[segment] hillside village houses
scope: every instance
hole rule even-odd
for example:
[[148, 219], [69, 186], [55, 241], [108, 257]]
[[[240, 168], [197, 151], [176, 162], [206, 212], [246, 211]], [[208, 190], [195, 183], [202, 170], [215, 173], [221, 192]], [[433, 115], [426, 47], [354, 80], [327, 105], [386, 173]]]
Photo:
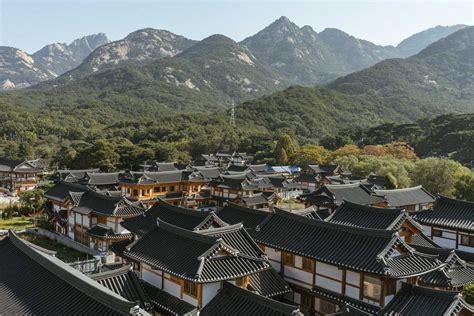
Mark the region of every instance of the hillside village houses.
[[[104, 270], [85, 275], [62, 266], [52, 253], [20, 239], [12, 231], [0, 243], [0, 257], [12, 256], [12, 264], [0, 260], [0, 269], [23, 269], [61, 271], [57, 276], [62, 282], [48, 279], [41, 286], [44, 298], [56, 291], [55, 284], [69, 291], [79, 285], [81, 300], [69, 302], [69, 311], [82, 313], [113, 310], [116, 314], [211, 315], [414, 315], [472, 315], [474, 308], [459, 294], [467, 284], [474, 282], [474, 204], [432, 194], [422, 187], [388, 190], [383, 187], [385, 178], [372, 175], [366, 179], [357, 178], [338, 166], [311, 165], [305, 169], [252, 164], [252, 156], [244, 153], [217, 153], [203, 156], [204, 161], [187, 165], [146, 161], [140, 171], [102, 173], [98, 170], [58, 170], [54, 175], [55, 183], [44, 195], [44, 209], [57, 234], [93, 249], [101, 254]], [[7, 281], [0, 291], [0, 301], [8, 293], [7, 312], [17, 314], [27, 310], [33, 313], [47, 313], [53, 310], [49, 302], [39, 306], [31, 287]], [[280, 206], [279, 202], [297, 196], [306, 208], [298, 210]], [[26, 274], [23, 282], [37, 282], [37, 275]], [[25, 170], [40, 166], [25, 162]]]

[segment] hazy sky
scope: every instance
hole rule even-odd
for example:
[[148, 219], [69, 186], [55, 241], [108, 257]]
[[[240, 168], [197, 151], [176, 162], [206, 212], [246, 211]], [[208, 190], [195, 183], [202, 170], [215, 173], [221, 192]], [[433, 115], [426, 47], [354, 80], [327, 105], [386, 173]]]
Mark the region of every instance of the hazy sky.
[[120, 39], [135, 30], [146, 27], [165, 29], [193, 39], [201, 39], [216, 33], [224, 34], [238, 41], [255, 33], [283, 15], [300, 26], [309, 25], [319, 32], [327, 27], [335, 27], [359, 38], [369, 40], [377, 44], [395, 44], [412, 34], [435, 25], [474, 24], [474, 1], [388, 1], [384, 0], [372, 1], [270, 1], [266, 0], [256, 1], [243, 0], [185, 1], [157, 1], [147, 0], [129, 1], [105, 0], [101, 1], [83, 0], [28, 0], [0, 0], [0, 45], [13, 46], [31, 53], [52, 42], [68, 42], [88, 34], [103, 32], [112, 40]]

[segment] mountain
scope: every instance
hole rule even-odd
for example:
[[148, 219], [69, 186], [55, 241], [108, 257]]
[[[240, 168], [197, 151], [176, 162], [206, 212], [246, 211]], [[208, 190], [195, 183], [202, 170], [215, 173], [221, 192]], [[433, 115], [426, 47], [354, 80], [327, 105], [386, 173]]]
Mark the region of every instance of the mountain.
[[165, 57], [172, 57], [189, 48], [197, 42], [164, 30], [159, 30], [150, 28], [146, 28], [131, 33], [123, 39], [109, 43], [98, 48], [90, 54], [78, 68], [72, 71], [66, 76], [67, 80], [83, 78], [88, 75], [110, 69], [127, 62], [133, 62], [144, 63]]
[[432, 44], [413, 57], [405, 59], [391, 59], [383, 61], [369, 68], [338, 79], [331, 83], [325, 88], [293, 87], [281, 92], [245, 102], [237, 108], [237, 117], [245, 121], [262, 122], [262, 126], [269, 129], [288, 128], [305, 141], [319, 139], [342, 129], [353, 129], [385, 122], [407, 123], [422, 118], [427, 118], [446, 113], [465, 113], [474, 112], [474, 27], [466, 27]]
[[474, 111], [474, 26], [462, 29], [432, 44], [413, 57], [405, 59], [391, 59], [383, 61], [369, 68], [338, 79], [331, 83], [328, 87], [342, 93], [353, 95], [362, 95], [372, 97], [382, 97], [394, 106], [409, 114], [409, 119], [416, 119], [421, 117], [430, 116], [451, 111]]
[[384, 59], [396, 56], [396, 49], [392, 47], [383, 47], [356, 38], [336, 29], [327, 29], [318, 34], [309, 26], [299, 27], [285, 17], [281, 17], [264, 29], [256, 34], [243, 40], [242, 44], [248, 47], [251, 52], [258, 58], [274, 67], [294, 83], [307, 85], [327, 82], [337, 77], [369, 66]]
[[4, 46], [0, 47], [0, 91], [24, 88], [46, 80], [52, 79], [78, 66], [89, 53], [99, 46], [108, 42], [106, 35], [99, 32], [99, 34], [91, 35], [75, 40], [71, 44], [59, 43], [51, 44], [44, 47], [32, 55], [18, 49]]
[[365, 40], [359, 39], [335, 28], [327, 28], [318, 34], [309, 26], [299, 27], [287, 18], [282, 16], [264, 29], [254, 35], [243, 40], [241, 44], [247, 46], [254, 56], [273, 67], [292, 82], [296, 84], [309, 85], [327, 83], [339, 77], [371, 66], [383, 60], [391, 58], [404, 58], [416, 54], [429, 45], [467, 26], [466, 25], [438, 26], [413, 35], [400, 43], [397, 47], [377, 45]]
[[0, 49], [0, 91], [27, 87], [42, 81], [47, 80], [52, 78], [51, 74], [39, 64], [35, 63], [33, 57], [25, 52], [12, 47], [1, 46]]
[[47, 105], [51, 108], [69, 109], [79, 107], [102, 107], [122, 117], [129, 116], [148, 116], [179, 113], [183, 111], [192, 112], [210, 112], [228, 107], [235, 103], [289, 87], [288, 81], [252, 55], [247, 48], [222, 35], [212, 35], [173, 57], [164, 57], [144, 64], [131, 62], [75, 80], [68, 80], [71, 74], [76, 72], [76, 69], [54, 80], [42, 83], [17, 95], [23, 104]]
[[442, 38], [446, 37], [457, 31], [467, 27], [467, 25], [457, 24], [459, 25], [445, 26], [438, 26], [422, 31], [411, 36], [407, 38], [398, 44], [396, 48], [399, 51], [400, 57], [409, 57], [419, 53], [423, 49]]
[[53, 77], [56, 77], [80, 65], [83, 61], [93, 50], [102, 45], [108, 43], [108, 39], [104, 33], [97, 34], [86, 36], [75, 40], [70, 44], [68, 45], [64, 43], [56, 43], [47, 45], [40, 50], [34, 53], [32, 56], [36, 63], [40, 64], [50, 72]]

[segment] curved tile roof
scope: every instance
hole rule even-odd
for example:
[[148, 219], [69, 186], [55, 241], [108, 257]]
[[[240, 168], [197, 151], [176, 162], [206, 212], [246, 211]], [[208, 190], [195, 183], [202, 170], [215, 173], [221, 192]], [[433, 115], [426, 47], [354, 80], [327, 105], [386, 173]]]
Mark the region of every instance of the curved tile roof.
[[389, 206], [396, 207], [401, 207], [411, 205], [422, 204], [427, 203], [431, 203], [435, 202], [436, 197], [421, 186], [417, 186], [408, 188], [389, 190], [373, 190], [378, 195], [383, 196], [388, 200]]
[[[441, 264], [436, 257], [415, 252], [403, 242], [396, 231], [353, 227], [308, 219], [302, 216], [279, 210], [272, 215], [257, 228], [257, 232], [253, 236], [256, 241], [270, 247], [315, 259], [319, 261], [357, 271], [362, 271], [382, 275], [388, 275], [394, 277], [412, 276], [422, 274], [437, 269]], [[401, 247], [405, 252], [399, 254], [396, 249]]]
[[417, 221], [422, 224], [471, 232], [474, 232], [474, 202], [465, 201], [452, 199], [444, 196], [439, 196], [433, 207], [433, 210], [414, 212], [412, 216]]

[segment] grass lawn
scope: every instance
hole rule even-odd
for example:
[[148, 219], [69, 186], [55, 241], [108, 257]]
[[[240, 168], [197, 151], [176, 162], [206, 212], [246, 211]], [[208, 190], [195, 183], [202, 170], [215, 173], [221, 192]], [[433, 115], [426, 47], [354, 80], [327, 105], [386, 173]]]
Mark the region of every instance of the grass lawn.
[[28, 227], [33, 227], [33, 218], [29, 217], [13, 217], [10, 219], [0, 219], [0, 230], [5, 230], [9, 229], [16, 230], [22, 230]]
[[43, 236], [39, 236], [28, 234], [19, 235], [22, 239], [26, 240], [43, 248], [57, 252], [56, 253], [56, 257], [61, 260], [65, 262], [72, 262], [85, 260], [92, 259], [92, 256], [75, 250], [58, 243], [48, 238]]
[[291, 203], [290, 200], [282, 200], [277, 203], [277, 207], [280, 207], [293, 210], [300, 210], [305, 208], [305, 206], [302, 202], [301, 204], [297, 199], [291, 199]]

